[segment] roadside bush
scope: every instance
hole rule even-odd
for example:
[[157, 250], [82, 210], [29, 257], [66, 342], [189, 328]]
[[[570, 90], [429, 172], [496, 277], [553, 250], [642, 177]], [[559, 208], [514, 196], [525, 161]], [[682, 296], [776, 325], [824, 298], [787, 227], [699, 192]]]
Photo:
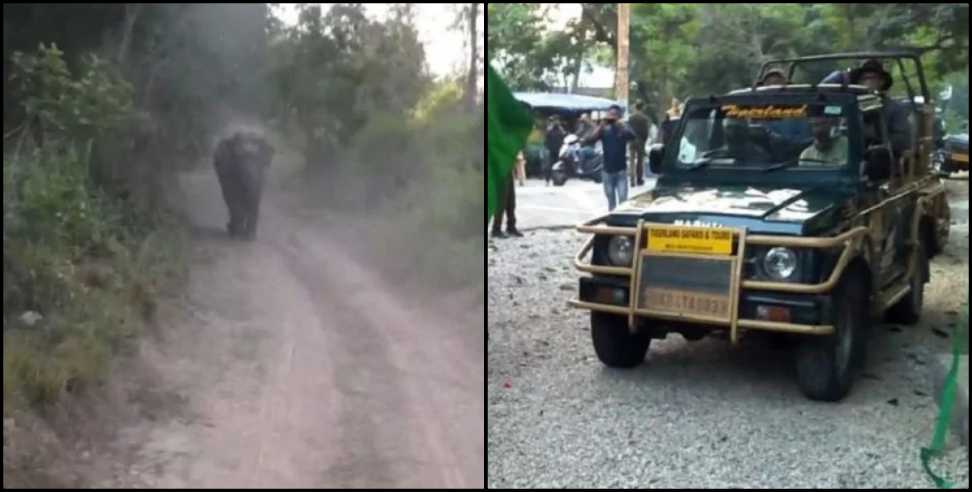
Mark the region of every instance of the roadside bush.
[[75, 140], [80, 142], [103, 137], [112, 131], [120, 129], [129, 123], [134, 111], [134, 92], [132, 86], [123, 79], [115, 66], [93, 54], [83, 56], [79, 74], [72, 76], [63, 57], [63, 53], [53, 44], [49, 47], [41, 44], [36, 53], [13, 52], [11, 58], [13, 69], [10, 79], [17, 98], [25, 112], [27, 125], [33, 125], [32, 131], [41, 146], [51, 138], [62, 140]]
[[344, 171], [351, 183], [357, 183], [353, 190], [360, 198], [355, 208], [362, 206], [370, 208], [380, 205], [382, 201], [400, 196], [408, 184], [414, 182], [423, 182], [426, 177], [426, 170], [423, 164], [423, 153], [414, 130], [408, 126], [408, 121], [394, 115], [382, 113], [371, 118], [368, 123], [356, 136], [352, 142], [349, 163], [350, 167]]
[[426, 122], [413, 121], [411, 126], [420, 158], [412, 165], [420, 178], [409, 181], [405, 191], [395, 199], [387, 202], [382, 215], [392, 217], [395, 227], [381, 231], [390, 237], [378, 244], [401, 244], [403, 238], [408, 238], [406, 247], [400, 248], [396, 254], [412, 268], [412, 275], [425, 283], [433, 283], [448, 288], [466, 287], [481, 284], [485, 274], [483, 262], [484, 252], [480, 219], [484, 214], [483, 190], [485, 181], [482, 172], [477, 169], [477, 157], [481, 159], [482, 148], [477, 146], [475, 134], [478, 124], [476, 116], [459, 111], [457, 99], [453, 104], [441, 104]]
[[[178, 223], [163, 213], [147, 213], [114, 195], [94, 179], [99, 174], [94, 170], [118, 164], [92, 149], [105, 142], [132, 117], [132, 88], [114, 72], [113, 66], [94, 56], [85, 57], [80, 74], [72, 78], [56, 47], [41, 46], [36, 54], [14, 54], [12, 79], [28, 120], [4, 144], [4, 226], [3, 249], [4, 304], [3, 357], [5, 410], [9, 399], [37, 404], [52, 404], [64, 392], [77, 390], [103, 376], [113, 354], [153, 316], [155, 299], [163, 282], [183, 279], [185, 237]], [[107, 147], [124, 145], [117, 141]]]
[[393, 111], [377, 111], [369, 113], [367, 122], [349, 141], [339, 165], [305, 183], [306, 201], [337, 214], [324, 213], [329, 221], [336, 215], [350, 216], [357, 227], [370, 230], [365, 248], [397, 277], [443, 288], [483, 288], [485, 247], [481, 230], [483, 211], [484, 112], [481, 104], [475, 112], [468, 112], [462, 105], [462, 86], [453, 80], [435, 84], [405, 116]]
[[[112, 354], [131, 338], [155, 312], [155, 300], [165, 282], [178, 282], [186, 277], [185, 256], [186, 237], [174, 220], [154, 220], [136, 215], [119, 202], [88, 188], [80, 151], [62, 153], [41, 151], [21, 162], [24, 169], [22, 192], [16, 204], [5, 203], [5, 227], [4, 250], [4, 397], [23, 398], [34, 404], [53, 403], [63, 392], [81, 388], [104, 375]], [[40, 320], [28, 323], [20, 318], [26, 313], [38, 313]]]

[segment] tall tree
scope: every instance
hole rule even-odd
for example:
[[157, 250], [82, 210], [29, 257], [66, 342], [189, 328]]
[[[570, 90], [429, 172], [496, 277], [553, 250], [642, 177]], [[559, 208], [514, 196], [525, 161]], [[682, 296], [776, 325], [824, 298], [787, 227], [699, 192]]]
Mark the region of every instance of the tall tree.
[[342, 144], [349, 142], [367, 123], [370, 115], [378, 111], [400, 117], [413, 107], [427, 85], [429, 78], [426, 72], [424, 52], [413, 23], [411, 7], [397, 6], [392, 9], [392, 15], [384, 24], [367, 19], [362, 4], [335, 4], [324, 14], [318, 5], [302, 5], [299, 11], [298, 22], [274, 43], [272, 78], [276, 87], [276, 111], [285, 119], [293, 116], [306, 140], [305, 156], [309, 170], [326, 169], [341, 161]]
[[[717, 93], [751, 83], [761, 63], [773, 58], [851, 51], [903, 49], [920, 53], [929, 79], [934, 87], [953, 72], [968, 73], [968, 4], [768, 4], [762, 5], [638, 4], [632, 6], [630, 69], [632, 80], [638, 82], [642, 96], [657, 107], [666, 105], [671, 97]], [[579, 18], [568, 21], [566, 29], [550, 31], [543, 20], [544, 7], [533, 4], [488, 4], [487, 11], [489, 27], [487, 51], [491, 61], [513, 88], [524, 89], [576, 86], [579, 73], [586, 61], [612, 67], [616, 59], [616, 4], [582, 4]], [[818, 79], [834, 68], [846, 68], [845, 62], [818, 65], [802, 75], [804, 80]], [[572, 83], [561, 83], [559, 78], [566, 75], [574, 77]]]
[[546, 65], [538, 51], [544, 31], [541, 7], [537, 4], [521, 3], [517, 4], [487, 4], [487, 36], [486, 51], [489, 62], [503, 74], [505, 82], [515, 90], [538, 89], [544, 87], [542, 66]]
[[476, 108], [476, 104], [478, 73], [478, 51], [477, 22], [479, 7], [479, 3], [472, 3], [467, 6], [470, 53], [470, 59], [466, 86], [465, 101], [466, 107], [469, 112], [474, 112]]

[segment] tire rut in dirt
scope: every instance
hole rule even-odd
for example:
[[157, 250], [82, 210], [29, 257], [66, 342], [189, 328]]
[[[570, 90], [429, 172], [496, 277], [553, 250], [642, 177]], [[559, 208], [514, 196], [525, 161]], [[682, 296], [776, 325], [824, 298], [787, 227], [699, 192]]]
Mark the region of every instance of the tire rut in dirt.
[[345, 454], [339, 462], [330, 464], [322, 472], [322, 483], [330, 487], [386, 487], [418, 484], [408, 476], [419, 464], [410, 458], [412, 445], [406, 432], [396, 429], [397, 410], [405, 406], [407, 397], [402, 391], [396, 377], [398, 370], [389, 360], [387, 343], [383, 336], [354, 309], [341, 302], [342, 296], [353, 295], [352, 291], [339, 292], [327, 283], [326, 278], [300, 258], [296, 252], [280, 248], [293, 273], [309, 291], [325, 297], [327, 302], [316, 304], [320, 318], [330, 324], [319, 328], [333, 330], [334, 337], [340, 340], [340, 359], [333, 362], [338, 374], [337, 385], [345, 397], [341, 398], [339, 440]]

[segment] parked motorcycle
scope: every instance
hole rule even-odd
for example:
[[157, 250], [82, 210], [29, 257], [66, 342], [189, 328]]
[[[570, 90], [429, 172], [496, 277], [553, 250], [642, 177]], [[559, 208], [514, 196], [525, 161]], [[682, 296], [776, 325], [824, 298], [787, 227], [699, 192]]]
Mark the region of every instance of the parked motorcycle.
[[568, 135], [565, 139], [559, 153], [559, 160], [553, 164], [551, 176], [555, 186], [563, 186], [569, 178], [574, 177], [582, 179], [591, 179], [596, 183], [600, 183], [603, 166], [603, 153], [599, 144], [594, 147], [583, 147], [579, 138], [575, 135]]

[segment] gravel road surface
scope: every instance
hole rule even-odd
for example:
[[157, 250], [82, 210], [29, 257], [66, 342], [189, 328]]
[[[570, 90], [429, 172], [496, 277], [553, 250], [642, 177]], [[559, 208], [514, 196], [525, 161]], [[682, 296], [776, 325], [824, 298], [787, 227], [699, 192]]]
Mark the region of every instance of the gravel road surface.
[[[948, 328], [956, 323], [968, 289], [968, 224], [957, 220], [946, 252], [933, 261], [931, 283], [927, 286], [924, 320], [917, 326], [880, 325], [866, 368], [849, 396], [837, 405], [809, 401], [798, 391], [787, 351], [752, 339], [733, 349], [726, 340], [710, 337], [692, 343], [675, 334], [653, 343], [644, 364], [633, 370], [612, 370], [599, 363], [591, 345], [588, 312], [566, 307], [566, 301], [576, 295], [577, 275], [570, 262], [584, 238], [573, 230], [534, 230], [521, 239], [492, 240], [489, 245], [487, 487], [663, 487], [682, 488], [743, 487], [801, 487], [886, 488], [935, 486], [921, 468], [919, 449], [930, 444], [937, 411], [927, 366], [934, 355], [949, 351]], [[968, 487], [968, 452], [950, 435], [946, 457], [933, 461], [932, 468], [957, 482], [955, 486]], [[950, 191], [967, 201], [967, 181], [950, 184]]]

